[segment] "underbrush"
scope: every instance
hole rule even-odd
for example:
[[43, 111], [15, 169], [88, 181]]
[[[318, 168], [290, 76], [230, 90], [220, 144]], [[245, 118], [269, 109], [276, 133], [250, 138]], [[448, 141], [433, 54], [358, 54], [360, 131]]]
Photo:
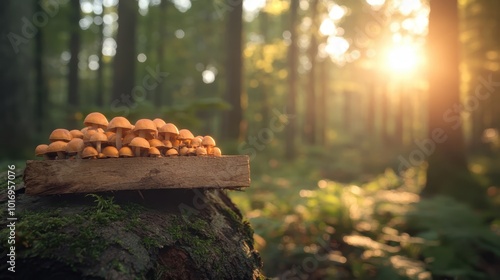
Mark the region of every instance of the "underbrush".
[[[465, 204], [443, 196], [423, 200], [418, 194], [425, 183], [426, 164], [408, 170], [403, 174], [398, 175], [390, 169], [377, 176], [367, 176], [370, 180], [363, 183], [349, 184], [320, 179], [322, 174], [318, 173], [316, 166], [308, 166], [306, 160], [299, 159], [284, 166], [272, 160], [255, 160], [252, 165], [252, 187], [244, 192], [232, 193], [231, 197], [244, 213], [254, 227], [256, 244], [261, 253], [266, 274], [283, 279], [500, 279], [500, 217], [478, 213]], [[492, 201], [498, 201], [498, 194], [492, 194]]]

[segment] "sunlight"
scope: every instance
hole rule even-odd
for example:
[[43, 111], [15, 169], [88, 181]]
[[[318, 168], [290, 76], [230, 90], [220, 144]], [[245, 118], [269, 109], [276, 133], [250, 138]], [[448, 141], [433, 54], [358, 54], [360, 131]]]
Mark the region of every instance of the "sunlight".
[[247, 0], [243, 1], [243, 8], [245, 12], [255, 13], [259, 11], [260, 9], [264, 8], [266, 4], [266, 0]]
[[409, 72], [415, 70], [418, 65], [419, 61], [419, 56], [415, 47], [410, 45], [399, 45], [394, 47], [388, 51], [387, 58], [387, 65], [390, 70], [397, 72]]
[[321, 34], [326, 36], [329, 35], [336, 35], [336, 32], [337, 28], [332, 20], [328, 18], [326, 18], [321, 24], [319, 30]]
[[338, 5], [335, 5], [330, 9], [329, 13], [329, 17], [335, 21], [337, 21], [341, 19], [346, 13], [346, 8], [343, 7]]

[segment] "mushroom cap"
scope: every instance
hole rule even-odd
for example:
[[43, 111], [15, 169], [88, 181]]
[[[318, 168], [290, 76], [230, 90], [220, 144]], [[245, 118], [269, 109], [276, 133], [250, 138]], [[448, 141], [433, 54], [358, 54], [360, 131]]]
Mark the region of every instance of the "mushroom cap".
[[102, 151], [102, 152], [106, 157], [111, 158], [118, 158], [119, 156], [119, 152], [116, 147], [112, 146], [106, 146]]
[[149, 119], [139, 119], [135, 124], [135, 126], [133, 130], [135, 132], [142, 131], [153, 132], [157, 132], [156, 124], [151, 120]]
[[126, 135], [125, 135], [122, 141], [122, 144], [125, 145], [129, 145], [133, 138], [137, 137], [136, 133], [130, 132]]
[[199, 147], [202, 143], [202, 139], [201, 139], [197, 137], [196, 137], [192, 139], [191, 143], [191, 147], [195, 148]]
[[107, 131], [103, 133], [107, 136], [108, 140], [112, 135], [115, 135], [115, 132], [110, 131]]
[[84, 148], [82, 152], [82, 158], [84, 158], [97, 157], [99, 153], [97, 151], [94, 147], [88, 146]]
[[219, 156], [219, 158], [222, 154], [220, 148], [216, 147], [214, 147], [213, 150], [213, 155], [215, 156]]
[[162, 142], [166, 148], [171, 149], [169, 148], [173, 148], [173, 146], [170, 140], [163, 140]]
[[107, 139], [108, 144], [115, 145], [116, 141], [116, 134], [113, 133], [112, 135], [108, 136], [108, 141]]
[[179, 154], [182, 156], [184, 156], [188, 155], [189, 150], [190, 149], [185, 146], [183, 147], [179, 150]]
[[76, 153], [81, 152], [84, 148], [84, 143], [83, 139], [78, 138], [74, 138], [69, 142], [67, 143], [66, 150], [67, 153]]
[[109, 124], [107, 119], [102, 113], [96, 112], [92, 112], [87, 115], [84, 120], [84, 125], [87, 126], [97, 126], [100, 128], [106, 129], [108, 125]]
[[150, 140], [149, 141], [150, 147], [159, 147], [164, 148], [166, 147], [164, 143], [161, 141], [157, 139], [152, 139]]
[[207, 155], [207, 153], [206, 148], [199, 146], [201, 147], [196, 148], [196, 155], [198, 156]]
[[177, 135], [179, 135], [179, 131], [177, 127], [172, 123], [167, 123], [160, 128], [157, 130], [161, 133], [169, 133]]
[[47, 153], [53, 153], [62, 152], [66, 152], [66, 149], [67, 143], [63, 141], [55, 141], [48, 145], [46, 152]]
[[132, 140], [129, 144], [129, 146], [133, 147], [137, 147], [147, 149], [151, 148], [150, 147], [149, 142], [145, 139], [141, 137], [136, 137], [132, 139]]
[[122, 130], [130, 130], [132, 129], [132, 125], [131, 124], [125, 117], [119, 116], [118, 117], [114, 117], [109, 123], [107, 127], [108, 132], [109, 131], [116, 132], [116, 131], [118, 128], [122, 128]]
[[190, 140], [194, 138], [194, 135], [187, 129], [182, 129], [178, 131], [180, 132], [179, 133], [178, 138], [180, 140]]
[[160, 156], [161, 154], [159, 150], [155, 147], [150, 147], [148, 151], [148, 153], [151, 157], [151, 155], [156, 156]]
[[177, 156], [178, 154], [178, 153], [177, 149], [169, 149], [168, 151], [167, 149], [166, 155], [169, 156]]
[[216, 145], [215, 141], [212, 137], [207, 135], [208, 136], [204, 136], [202, 143], [203, 146], [210, 146], [212, 147]]
[[104, 130], [100, 128], [96, 129], [87, 129], [84, 133], [83, 138], [84, 142], [89, 142], [91, 137], [95, 134], [98, 133], [104, 133]]
[[50, 142], [61, 141], [69, 142], [72, 138], [71, 133], [66, 129], [58, 128], [60, 129], [57, 129], [53, 130], [49, 137]]
[[122, 157], [132, 157], [134, 156], [133, 152], [130, 147], [125, 146], [123, 147], [119, 150], [119, 156]]
[[165, 125], [166, 125], [166, 122], [163, 120], [159, 118], [156, 118], [152, 121], [155, 123], [156, 127], [158, 130]]
[[42, 144], [38, 145], [35, 149], [35, 154], [37, 157], [41, 157], [42, 156], [46, 153], [48, 146], [47, 144]]
[[108, 137], [102, 132], [96, 132], [91, 136], [89, 140], [91, 143], [100, 142], [106, 142], [108, 141]]
[[78, 138], [83, 139], [83, 132], [81, 130], [73, 129], [75, 130], [71, 130], [69, 131], [73, 139], [74, 138]]

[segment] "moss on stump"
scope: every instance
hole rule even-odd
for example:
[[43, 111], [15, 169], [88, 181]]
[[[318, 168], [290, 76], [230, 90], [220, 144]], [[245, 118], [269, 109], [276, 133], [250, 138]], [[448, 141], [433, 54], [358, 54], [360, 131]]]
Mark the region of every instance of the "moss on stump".
[[[19, 193], [16, 198], [16, 273], [7, 272], [7, 242], [1, 242], [2, 253], [0, 278], [7, 279], [13, 276], [17, 279], [236, 279], [265, 279], [261, 272], [262, 263], [253, 243], [253, 231], [248, 222], [243, 220], [240, 212], [223, 191], [198, 189], [194, 190], [158, 190], [122, 192], [85, 195], [71, 195], [40, 197], [30, 197]], [[8, 236], [6, 213], [2, 210], [1, 235]], [[1, 198], [2, 209], [7, 209], [5, 194]]]

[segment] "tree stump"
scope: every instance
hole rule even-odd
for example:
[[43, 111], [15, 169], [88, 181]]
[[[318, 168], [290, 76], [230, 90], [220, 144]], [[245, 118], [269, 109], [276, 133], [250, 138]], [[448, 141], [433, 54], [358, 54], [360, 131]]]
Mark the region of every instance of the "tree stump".
[[[258, 253], [254, 248], [253, 229], [222, 189], [150, 189], [146, 184], [140, 194], [134, 190], [107, 192], [96, 194], [76, 194], [33, 196], [25, 195], [23, 187], [18, 188], [15, 203], [15, 273], [8, 271], [9, 245], [5, 240], [1, 244], [2, 249], [0, 279], [231, 279], [265, 279], [261, 272], [262, 263]], [[7, 213], [3, 210], [1, 220], [1, 236], [9, 236]], [[7, 208], [6, 188], [1, 188], [0, 201], [3, 209]]]

